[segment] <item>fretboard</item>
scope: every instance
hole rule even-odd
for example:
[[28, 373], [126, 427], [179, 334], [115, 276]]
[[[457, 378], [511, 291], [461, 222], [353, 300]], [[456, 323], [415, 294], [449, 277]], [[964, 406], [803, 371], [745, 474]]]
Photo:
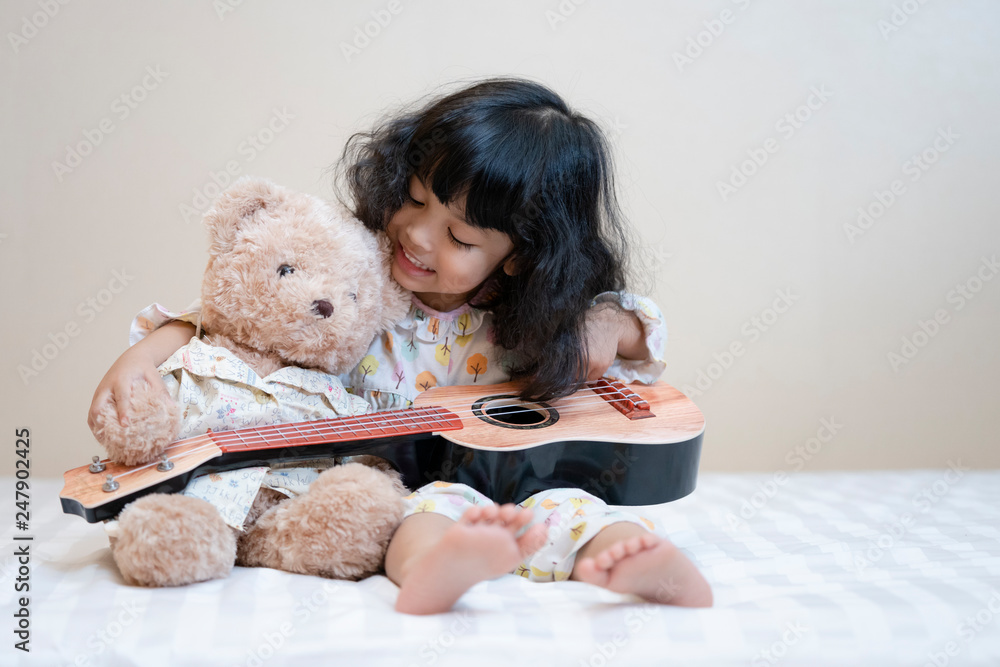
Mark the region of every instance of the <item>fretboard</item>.
[[209, 432], [211, 438], [224, 453], [232, 452], [305, 446], [347, 441], [376, 439], [395, 436], [458, 430], [462, 428], [461, 420], [451, 411], [438, 407], [420, 407], [373, 413], [355, 417], [347, 417], [246, 428], [231, 431]]

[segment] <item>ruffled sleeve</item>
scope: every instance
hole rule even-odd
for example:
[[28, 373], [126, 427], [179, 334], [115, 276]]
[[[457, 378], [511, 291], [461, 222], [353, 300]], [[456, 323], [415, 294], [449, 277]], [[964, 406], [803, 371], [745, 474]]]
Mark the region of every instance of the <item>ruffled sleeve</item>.
[[147, 336], [151, 332], [169, 322], [177, 320], [187, 322], [197, 327], [201, 312], [201, 303], [199, 297], [183, 311], [175, 312], [169, 310], [157, 303], [151, 304], [138, 313], [130, 326], [129, 339], [129, 346], [134, 345]]
[[617, 378], [625, 382], [638, 382], [649, 384], [657, 381], [665, 369], [665, 347], [667, 339], [667, 328], [660, 310], [652, 300], [625, 292], [605, 292], [594, 299], [594, 304], [606, 301], [618, 301], [623, 309], [635, 313], [644, 329], [647, 358], [640, 360], [633, 360], [617, 357], [605, 375]]

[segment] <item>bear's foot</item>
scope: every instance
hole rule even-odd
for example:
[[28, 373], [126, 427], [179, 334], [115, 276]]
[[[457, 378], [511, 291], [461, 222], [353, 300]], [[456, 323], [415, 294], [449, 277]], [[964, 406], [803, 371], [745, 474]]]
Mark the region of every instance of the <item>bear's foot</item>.
[[226, 524], [215, 507], [203, 500], [177, 494], [150, 494], [128, 505], [119, 516], [118, 535], [112, 542], [113, 557], [127, 584], [143, 586], [178, 586], [227, 576], [233, 568], [236, 554], [236, 532]]
[[389, 540], [402, 519], [404, 505], [396, 475], [390, 475], [357, 463], [347, 463], [323, 472], [305, 494], [283, 502], [265, 512], [253, 525], [238, 537], [237, 562], [240, 566], [272, 568], [339, 579], [358, 580], [381, 571]]

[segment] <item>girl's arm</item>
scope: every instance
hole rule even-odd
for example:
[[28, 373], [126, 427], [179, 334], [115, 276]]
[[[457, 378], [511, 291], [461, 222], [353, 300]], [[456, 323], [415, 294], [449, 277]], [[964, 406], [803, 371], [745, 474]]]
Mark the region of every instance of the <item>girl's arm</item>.
[[170, 400], [157, 368], [178, 349], [190, 340], [195, 333], [195, 326], [185, 321], [171, 321], [159, 327], [134, 344], [123, 353], [104, 376], [95, 391], [88, 415], [88, 425], [93, 429], [95, 425], [95, 418], [104, 403], [110, 399], [116, 405], [119, 421], [123, 426], [127, 424], [125, 414], [129, 406], [132, 383], [143, 379], [154, 387], [162, 391], [164, 400]]

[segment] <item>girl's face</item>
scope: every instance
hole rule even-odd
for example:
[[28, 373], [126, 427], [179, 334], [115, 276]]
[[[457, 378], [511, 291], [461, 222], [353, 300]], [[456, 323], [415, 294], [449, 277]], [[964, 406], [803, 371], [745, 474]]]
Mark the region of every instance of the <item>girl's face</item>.
[[392, 276], [403, 287], [413, 292], [430, 307], [445, 313], [465, 303], [512, 252], [513, 244], [508, 236], [498, 231], [477, 228], [464, 221], [464, 197], [447, 206], [441, 203], [430, 189], [414, 175], [410, 177], [408, 201], [390, 219], [385, 231], [393, 244]]

